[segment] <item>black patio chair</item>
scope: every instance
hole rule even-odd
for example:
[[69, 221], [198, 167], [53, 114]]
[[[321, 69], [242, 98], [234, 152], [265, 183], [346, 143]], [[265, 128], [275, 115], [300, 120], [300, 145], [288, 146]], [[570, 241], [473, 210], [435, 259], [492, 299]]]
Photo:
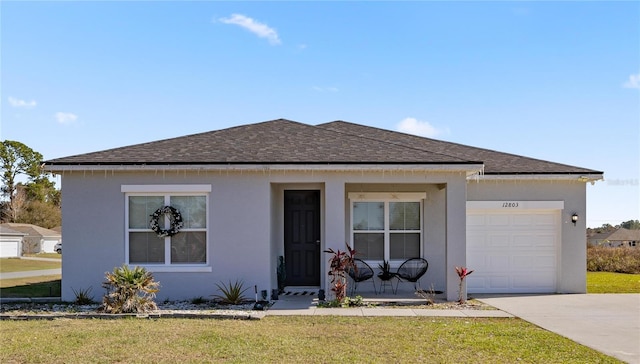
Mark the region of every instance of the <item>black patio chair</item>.
[[350, 276], [354, 283], [351, 291], [351, 295], [355, 294], [357, 287], [358, 283], [371, 279], [374, 287], [374, 292], [377, 294], [374, 277], [374, 271], [367, 263], [360, 259], [354, 259], [354, 267], [348, 268], [347, 272], [349, 276]]
[[[420, 286], [419, 279], [425, 274], [428, 268], [428, 263], [426, 259], [420, 258], [410, 258], [403, 262], [399, 267], [397, 271], [396, 275], [399, 279], [397, 284], [398, 286], [400, 282], [404, 280], [404, 281], [413, 282], [415, 291]], [[397, 292], [397, 285], [396, 287]]]

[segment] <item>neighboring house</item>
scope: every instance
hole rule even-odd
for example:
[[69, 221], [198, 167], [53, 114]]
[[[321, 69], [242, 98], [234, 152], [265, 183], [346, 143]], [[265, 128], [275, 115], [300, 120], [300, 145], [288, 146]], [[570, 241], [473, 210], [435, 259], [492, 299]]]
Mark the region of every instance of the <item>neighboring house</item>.
[[[405, 259], [420, 255], [429, 261], [429, 269], [421, 281], [422, 287], [445, 291], [448, 300], [457, 300], [458, 283], [455, 266], [466, 266], [476, 271], [468, 278], [468, 291], [506, 293], [535, 292], [585, 293], [586, 289], [586, 247], [584, 243], [586, 183], [603, 179], [603, 172], [338, 121], [314, 126], [282, 119], [46, 161], [45, 169], [62, 176], [62, 209], [65, 250], [63, 261], [62, 299], [74, 300], [73, 289], [99, 288], [105, 272], [123, 264], [145, 266], [162, 285], [157, 298], [186, 299], [217, 293], [216, 283], [242, 280], [247, 287], [256, 285], [259, 290], [277, 289], [278, 256], [285, 256], [286, 286], [330, 289], [327, 248], [344, 250], [346, 241], [374, 268], [385, 259], [396, 269]], [[184, 224], [177, 234], [159, 238], [149, 225], [155, 212], [159, 225], [155, 230], [168, 229], [173, 214], [159, 212], [164, 207], [179, 210]], [[358, 292], [373, 294], [371, 285], [361, 284]], [[414, 285], [401, 283], [400, 290], [408, 291]]]
[[0, 225], [25, 234], [23, 239], [21, 252], [22, 254], [45, 253], [51, 253], [55, 252], [54, 247], [57, 243], [62, 241], [61, 234], [55, 231], [30, 224], [14, 223], [5, 223]]
[[623, 247], [640, 247], [640, 230], [631, 230], [623, 228], [620, 228], [612, 232], [596, 233], [589, 237], [587, 241], [589, 246]]
[[11, 229], [3, 224], [0, 224], [0, 258], [13, 258], [21, 256], [23, 239], [26, 234], [16, 230]]

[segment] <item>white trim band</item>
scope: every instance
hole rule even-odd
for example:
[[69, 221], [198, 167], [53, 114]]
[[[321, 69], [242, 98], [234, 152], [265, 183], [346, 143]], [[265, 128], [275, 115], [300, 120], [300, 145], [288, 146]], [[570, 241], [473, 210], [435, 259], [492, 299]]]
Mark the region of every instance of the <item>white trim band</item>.
[[211, 185], [201, 184], [182, 184], [178, 185], [174, 184], [169, 184], [167, 185], [121, 185], [121, 192], [130, 193], [190, 193], [188, 192], [196, 193], [211, 192]]
[[348, 198], [355, 201], [362, 200], [380, 200], [391, 201], [395, 200], [402, 201], [417, 201], [426, 199], [427, 196], [426, 192], [348, 192]]
[[530, 210], [534, 209], [541, 210], [560, 210], [564, 209], [564, 201], [530, 201], [508, 200], [502, 200], [500, 201], [467, 201], [466, 206], [467, 210], [498, 210], [502, 211], [521, 210]]

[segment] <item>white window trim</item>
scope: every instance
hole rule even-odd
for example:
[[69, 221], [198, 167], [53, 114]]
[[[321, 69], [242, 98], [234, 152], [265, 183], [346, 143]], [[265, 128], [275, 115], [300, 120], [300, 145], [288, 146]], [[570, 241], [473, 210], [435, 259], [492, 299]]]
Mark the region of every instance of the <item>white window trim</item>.
[[[208, 220], [210, 215], [209, 208], [209, 194], [211, 191], [211, 185], [122, 185], [120, 191], [124, 193], [125, 203], [125, 217], [124, 221], [125, 231], [125, 261], [128, 266], [140, 266], [151, 272], [212, 272], [212, 268], [210, 262], [210, 233], [209, 228], [210, 224]], [[171, 264], [170, 259], [170, 237], [165, 237], [165, 262], [162, 264], [129, 263], [129, 232], [136, 229], [129, 229], [129, 196], [158, 196], [160, 195], [164, 196], [166, 206], [171, 196], [205, 196], [206, 200], [206, 210], [207, 222], [205, 230], [206, 238], [206, 263], [180, 264]]]
[[[357, 231], [361, 233], [384, 233], [384, 255], [383, 260], [388, 260], [392, 267], [398, 267], [404, 260], [402, 259], [390, 259], [390, 236], [392, 233], [389, 226], [389, 202], [420, 202], [420, 242], [419, 240], [420, 258], [424, 254], [423, 250], [424, 244], [424, 201], [426, 198], [426, 193], [419, 192], [417, 193], [389, 193], [385, 192], [381, 193], [377, 192], [348, 192], [350, 215], [350, 245], [354, 248], [354, 235], [356, 232], [353, 227], [353, 202], [379, 202], [384, 203], [384, 230]], [[382, 260], [366, 259], [367, 263], [382, 263]], [[394, 233], [411, 232], [416, 232], [413, 230], [393, 230]]]

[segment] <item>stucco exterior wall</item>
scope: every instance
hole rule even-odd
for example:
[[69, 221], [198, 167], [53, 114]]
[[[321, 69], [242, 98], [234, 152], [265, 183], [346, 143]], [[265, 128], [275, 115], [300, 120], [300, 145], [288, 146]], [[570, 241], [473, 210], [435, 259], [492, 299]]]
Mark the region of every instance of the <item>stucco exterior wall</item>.
[[[197, 184], [212, 185], [208, 203], [209, 218], [208, 251], [210, 272], [154, 272], [154, 277], [161, 285], [158, 300], [190, 299], [201, 296], [207, 298], [218, 293], [216, 283], [243, 280], [245, 287], [269, 290], [277, 288], [276, 268], [278, 255], [283, 255], [283, 190], [288, 189], [317, 189], [321, 191], [321, 251], [330, 248], [343, 250], [345, 241], [349, 241], [349, 203], [346, 192], [360, 188], [375, 191], [426, 191], [425, 211], [424, 254], [430, 263], [429, 271], [422, 281], [428, 285], [433, 282], [437, 290], [448, 287], [446, 280], [451, 278], [450, 266], [460, 263], [447, 260], [464, 257], [464, 236], [465, 194], [465, 175], [456, 172], [410, 173], [385, 171], [375, 172], [327, 172], [291, 171], [266, 173], [261, 171], [157, 172], [103, 172], [65, 172], [62, 176], [63, 226], [65, 245], [63, 264], [62, 299], [69, 302], [75, 298], [73, 290], [92, 288], [97, 300], [103, 293], [101, 283], [104, 279], [104, 273], [125, 263], [125, 194], [121, 190], [121, 185], [164, 185]], [[322, 264], [321, 283], [328, 293], [327, 254], [321, 254]], [[459, 241], [447, 249], [446, 242], [452, 236]]]
[[[426, 192], [423, 208], [424, 223], [423, 255], [429, 262], [429, 270], [421, 280], [422, 287], [445, 291], [449, 300], [457, 299], [458, 280], [454, 267], [466, 265], [466, 202], [506, 200], [533, 201], [564, 201], [564, 209], [561, 213], [561, 243], [559, 259], [558, 293], [580, 293], [586, 291], [586, 247], [584, 234], [586, 217], [585, 184], [580, 182], [539, 180], [525, 181], [467, 181], [463, 174], [452, 172], [408, 173], [387, 171], [369, 172], [329, 172], [293, 171], [265, 173], [261, 171], [157, 172], [75, 172], [62, 174], [63, 227], [65, 246], [63, 257], [62, 299], [68, 301], [75, 299], [73, 290], [92, 288], [97, 300], [104, 292], [100, 286], [106, 272], [125, 263], [125, 194], [121, 189], [121, 185], [166, 185], [199, 184], [212, 186], [209, 196], [208, 271], [190, 272], [154, 272], [154, 276], [161, 284], [158, 300], [190, 299], [201, 296], [207, 299], [218, 292], [215, 284], [242, 280], [252, 296], [254, 284], [260, 290], [277, 289], [277, 256], [283, 255], [284, 191], [288, 189], [312, 189], [320, 191], [321, 207], [321, 251], [330, 248], [344, 250], [344, 243], [350, 241], [349, 215], [350, 211], [349, 192]], [[321, 286], [329, 293], [328, 270], [328, 255], [321, 254]], [[580, 216], [575, 227], [570, 219], [574, 212]], [[410, 285], [404, 284], [400, 289], [411, 290]], [[368, 285], [361, 285], [364, 291], [373, 289]]]

